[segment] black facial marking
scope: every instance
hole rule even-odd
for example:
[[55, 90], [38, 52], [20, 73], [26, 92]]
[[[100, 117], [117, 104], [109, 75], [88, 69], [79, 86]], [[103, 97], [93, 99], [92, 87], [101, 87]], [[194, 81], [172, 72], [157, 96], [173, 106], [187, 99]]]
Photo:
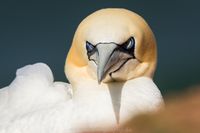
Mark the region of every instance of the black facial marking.
[[[98, 52], [96, 47], [97, 45], [101, 44], [105, 44], [105, 45], [109, 43], [113, 43], [119, 46], [117, 48], [113, 50], [112, 54], [109, 56], [113, 56], [112, 55], [115, 51], [119, 51], [125, 53], [126, 53], [132, 56], [132, 58], [129, 58], [131, 59], [135, 59], [134, 51], [135, 49], [135, 41], [134, 37], [130, 37], [127, 41], [122, 44], [121, 45], [114, 42], [103, 43], [101, 42], [96, 44], [96, 46], [93, 45], [93, 44], [87, 41], [86, 42], [86, 47], [88, 58], [88, 60], [93, 61], [97, 64], [96, 60], [95, 60], [91, 58], [93, 54], [94, 56], [95, 52]], [[119, 68], [119, 69], [115, 71], [115, 72], [119, 70], [129, 59], [124, 62]]]
[[112, 72], [109, 73], [110, 77], [112, 77], [112, 74], [116, 72], [122, 68], [130, 59], [135, 59], [133, 58], [128, 58], [118, 67], [120, 68], [118, 68]]
[[86, 48], [87, 52], [92, 52], [94, 50], [95, 46], [93, 46], [90, 42], [86, 41]]
[[95, 46], [92, 44], [90, 42], [86, 41], [86, 47], [88, 58], [88, 60], [94, 60], [89, 58], [97, 51]]
[[121, 45], [120, 46], [119, 50], [129, 54], [133, 56], [134, 57], [135, 57], [134, 54], [135, 44], [135, 40], [132, 36], [131, 38], [129, 38], [126, 42]]
[[113, 51], [113, 52], [119, 50], [121, 52], [127, 53], [128, 54], [132, 56], [131, 58], [127, 58], [119, 67], [120, 68], [118, 68], [112, 72], [109, 73], [109, 74], [112, 79], [112, 74], [120, 70], [128, 61], [132, 59], [136, 59], [135, 54], [134, 56], [135, 45], [135, 41], [134, 37], [130, 37], [128, 40], [121, 45], [117, 45], [120, 46]]

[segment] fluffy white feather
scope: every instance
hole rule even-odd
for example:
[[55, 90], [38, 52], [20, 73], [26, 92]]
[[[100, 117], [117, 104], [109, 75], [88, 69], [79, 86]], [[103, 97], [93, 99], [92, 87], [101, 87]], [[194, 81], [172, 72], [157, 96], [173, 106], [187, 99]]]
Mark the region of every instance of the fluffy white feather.
[[[105, 88], [100, 87], [97, 82], [91, 82], [90, 86], [84, 81], [81, 89], [77, 86], [75, 95], [72, 99], [72, 92], [71, 87], [69, 84], [61, 82], [53, 82], [53, 76], [51, 71], [47, 65], [38, 62], [37, 64], [25, 66], [17, 71], [16, 77], [10, 85], [0, 90], [0, 133], [55, 133], [78, 132], [83, 131], [83, 129], [107, 129], [108, 127], [112, 127], [117, 124], [115, 116], [115, 110], [121, 102], [121, 107], [120, 116], [122, 121], [133, 116], [139, 112], [153, 110], [158, 107], [162, 100], [162, 98], [159, 91], [150, 78], [138, 78], [128, 83], [121, 87], [117, 84], [113, 85], [110, 89], [113, 89], [112, 92]], [[116, 97], [119, 97], [118, 92], [122, 95], [120, 100]], [[124, 88], [122, 92], [116, 88]]]
[[53, 76], [51, 71], [49, 67], [42, 63], [38, 63], [34, 65], [29, 65], [17, 70], [16, 77], [12, 83], [8, 86], [4, 88], [0, 89], [0, 127], [1, 131], [10, 132], [20, 131], [21, 133], [24, 129], [27, 132], [26, 128], [30, 130], [30, 128], [35, 129], [35, 131], [39, 130], [35, 128], [35, 124], [40, 124], [37, 122], [44, 121], [45, 123], [45, 118], [50, 113], [56, 110], [59, 106], [59, 104], [64, 103], [69, 100], [72, 96], [71, 86], [69, 84], [62, 82], [54, 82]]

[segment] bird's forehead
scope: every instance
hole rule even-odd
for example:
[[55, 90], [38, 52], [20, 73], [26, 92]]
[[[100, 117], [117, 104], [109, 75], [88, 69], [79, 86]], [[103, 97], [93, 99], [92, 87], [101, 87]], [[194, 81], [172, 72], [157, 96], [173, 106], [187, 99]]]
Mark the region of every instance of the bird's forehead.
[[86, 31], [86, 40], [87, 40], [94, 44], [101, 43], [107, 43], [112, 42], [120, 44], [127, 40], [130, 36], [129, 28], [128, 25], [124, 25], [120, 23], [105, 22], [103, 23], [97, 23], [90, 26]]
[[115, 12], [108, 12], [104, 13], [98, 13], [95, 15], [90, 16], [82, 23], [82, 27], [84, 27], [83, 32], [84, 30], [84, 36], [85, 40], [86, 40], [94, 44], [94, 45], [98, 43], [103, 43], [114, 42], [120, 44], [124, 42], [129, 38], [130, 38], [131, 34], [133, 34], [132, 29], [133, 29], [135, 24], [137, 24], [133, 21], [132, 17], [129, 17], [129, 15], [121, 13], [122, 14]]

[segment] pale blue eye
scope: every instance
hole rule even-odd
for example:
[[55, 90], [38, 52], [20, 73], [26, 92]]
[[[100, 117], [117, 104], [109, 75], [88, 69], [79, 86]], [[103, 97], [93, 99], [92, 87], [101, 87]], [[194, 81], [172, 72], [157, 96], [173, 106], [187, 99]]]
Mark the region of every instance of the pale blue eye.
[[88, 52], [89, 52], [93, 51], [95, 47], [90, 43], [91, 42], [86, 41], [86, 48]]
[[135, 41], [133, 37], [131, 37], [128, 41], [125, 48], [129, 50], [130, 49], [134, 48], [135, 46]]

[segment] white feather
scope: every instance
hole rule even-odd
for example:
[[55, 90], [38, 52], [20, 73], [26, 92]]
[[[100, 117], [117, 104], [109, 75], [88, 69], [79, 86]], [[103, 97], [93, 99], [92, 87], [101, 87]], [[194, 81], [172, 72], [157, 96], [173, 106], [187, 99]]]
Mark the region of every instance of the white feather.
[[162, 98], [159, 90], [150, 78], [141, 77], [130, 81], [124, 84], [116, 83], [108, 85], [100, 85], [94, 80], [89, 80], [81, 81], [74, 89], [74, 95], [72, 95], [72, 88], [69, 84], [62, 82], [54, 82], [52, 73], [49, 67], [42, 63], [37, 63], [37, 64], [25, 66], [17, 71], [16, 77], [10, 85], [4, 88], [0, 89], [0, 133], [58, 133], [79, 132], [84, 130], [82, 129], [98, 129], [103, 130], [115, 126], [117, 123], [116, 113], [119, 113], [120, 123], [142, 111], [150, 111], [156, 109], [162, 101]]

